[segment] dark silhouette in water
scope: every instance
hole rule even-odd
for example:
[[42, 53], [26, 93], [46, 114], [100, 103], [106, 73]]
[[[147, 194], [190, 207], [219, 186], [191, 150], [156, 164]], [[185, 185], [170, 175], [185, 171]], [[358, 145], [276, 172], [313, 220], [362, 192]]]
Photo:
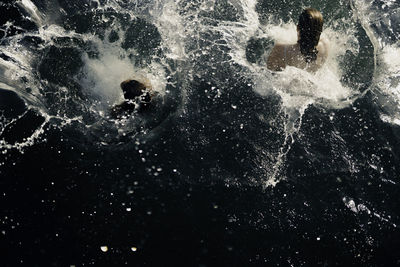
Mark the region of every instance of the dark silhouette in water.
[[136, 110], [138, 112], [142, 112], [148, 110], [151, 104], [152, 97], [154, 96], [154, 93], [142, 83], [136, 80], [131, 79], [123, 81], [120, 85], [124, 95], [125, 100], [120, 104], [114, 106], [111, 111], [111, 116], [114, 118], [121, 118], [122, 116], [126, 116], [132, 113]]

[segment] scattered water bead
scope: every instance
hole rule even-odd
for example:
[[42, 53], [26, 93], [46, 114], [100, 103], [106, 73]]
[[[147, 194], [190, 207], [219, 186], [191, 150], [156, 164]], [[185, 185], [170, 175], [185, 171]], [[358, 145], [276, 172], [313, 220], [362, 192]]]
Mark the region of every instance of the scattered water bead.
[[103, 252], [107, 252], [108, 250], [108, 246], [102, 246], [100, 247]]
[[[118, 240], [121, 245], [124, 242], [128, 244], [125, 248], [109, 247], [110, 254], [97, 251], [100, 256], [109, 256], [116, 251], [117, 256], [121, 256], [121, 266], [126, 258], [126, 265], [129, 256], [137, 256], [137, 254], [127, 256], [125, 254], [136, 253], [137, 247], [128, 247], [131, 236], [123, 234], [142, 225], [142, 223], [156, 220], [158, 223], [146, 224], [146, 232], [139, 236], [146, 236], [143, 241], [139, 237], [134, 237], [141, 241], [134, 245], [145, 245], [157, 239], [159, 225], [175, 222], [170, 213], [179, 210], [178, 216], [184, 219], [188, 213], [192, 213], [193, 208], [210, 213], [210, 203], [216, 200], [220, 202], [221, 210], [209, 217], [206, 216], [198, 222], [200, 228], [209, 226], [211, 222], [217, 229], [226, 227], [225, 219], [229, 211], [237, 214], [237, 223], [228, 227], [229, 237], [214, 247], [211, 238], [203, 235], [195, 235], [190, 227], [182, 227], [180, 235], [184, 236], [188, 230], [188, 236], [193, 236], [194, 239], [204, 238], [206, 241], [193, 240], [193, 244], [200, 242], [198, 253], [192, 257], [198, 259], [199, 265], [207, 263], [207, 258], [214, 255], [226, 256], [225, 248], [230, 250], [246, 237], [243, 235], [250, 224], [255, 243], [266, 244], [263, 240], [257, 240], [257, 231], [260, 239], [271, 234], [269, 232], [277, 230], [274, 224], [279, 225], [279, 233], [272, 233], [273, 236], [278, 236], [286, 230], [293, 232], [293, 223], [286, 223], [287, 216], [283, 213], [280, 196], [289, 189], [287, 193], [295, 198], [289, 198], [282, 206], [290, 212], [290, 217], [306, 218], [310, 216], [310, 228], [315, 226], [322, 235], [326, 234], [326, 228], [323, 222], [327, 221], [313, 212], [319, 206], [321, 201], [326, 205], [324, 212], [329, 220], [328, 229], [335, 233], [335, 240], [327, 235], [332, 244], [329, 244], [324, 240], [324, 247], [335, 249], [342, 249], [341, 251], [321, 250], [328, 254], [319, 256], [325, 257], [327, 265], [345, 265], [343, 261], [363, 262], [368, 265], [368, 259], [378, 262], [376, 246], [387, 241], [378, 233], [383, 229], [385, 232], [391, 232], [378, 220], [369, 220], [369, 217], [361, 215], [360, 219], [350, 212], [345, 212], [346, 206], [342, 207], [338, 204], [341, 196], [353, 193], [357, 202], [364, 200], [371, 206], [372, 212], [382, 211], [383, 214], [390, 213], [396, 219], [396, 213], [389, 207], [393, 196], [395, 198], [395, 193], [381, 177], [395, 177], [395, 171], [378, 176], [381, 161], [389, 169], [390, 165], [395, 166], [395, 157], [389, 157], [396, 152], [386, 151], [386, 146], [376, 145], [367, 139], [362, 143], [347, 137], [352, 137], [352, 132], [346, 128], [371, 129], [371, 132], [363, 131], [353, 139], [372, 138], [374, 133], [374, 125], [366, 124], [365, 125], [351, 124], [353, 119], [351, 110], [339, 110], [337, 120], [332, 115], [330, 123], [324, 111], [329, 110], [306, 102], [309, 107], [304, 117], [303, 125], [300, 115], [286, 124], [286, 115], [299, 112], [296, 106], [294, 108], [289, 104], [301, 102], [303, 98], [315, 100], [313, 95], [295, 95], [287, 98], [287, 94], [295, 93], [298, 86], [293, 86], [293, 91], [274, 93], [275, 88], [280, 87], [280, 77], [273, 76], [271, 80], [269, 72], [263, 72], [264, 62], [248, 64], [244, 53], [248, 53], [245, 44], [253, 36], [267, 39], [265, 46], [260, 47], [267, 53], [276, 34], [271, 33], [268, 17], [271, 9], [280, 9], [279, 4], [273, 1], [189, 1], [154, 6], [154, 1], [142, 1], [138, 7], [130, 9], [129, 1], [91, 1], [98, 3], [99, 9], [88, 10], [89, 13], [85, 9], [78, 10], [78, 16], [69, 12], [76, 12], [72, 6], [81, 7], [77, 0], [74, 4], [68, 4], [70, 1], [60, 1], [60, 6], [71, 8], [60, 9], [60, 14], [69, 20], [62, 23], [60, 31], [51, 27], [56, 37], [46, 30], [47, 26], [31, 34], [27, 32], [26, 35], [44, 36], [46, 39], [37, 54], [33, 48], [25, 49], [33, 55], [38, 54], [41, 58], [47, 48], [47, 42], [52, 43], [58, 35], [67, 38], [74, 36], [79, 43], [83, 38], [84, 48], [79, 47], [85, 57], [94, 46], [94, 50], [99, 50], [97, 56], [88, 56], [93, 59], [97, 69], [100, 68], [104, 61], [109, 67], [104, 72], [85, 71], [89, 64], [82, 69], [83, 76], [98, 74], [98, 83], [96, 79], [88, 80], [93, 81], [95, 89], [104, 89], [104, 95], [111, 97], [112, 87], [108, 85], [115, 83], [115, 88], [119, 88], [113, 77], [117, 77], [114, 73], [121, 73], [121, 76], [125, 74], [118, 66], [125, 67], [125, 61], [120, 64], [113, 64], [115, 61], [121, 61], [125, 56], [124, 50], [120, 49], [119, 41], [115, 45], [109, 45], [106, 38], [97, 38], [98, 29], [107, 38], [107, 32], [113, 29], [121, 35], [121, 43], [124, 39], [125, 28], [130, 25], [124, 25], [124, 21], [131, 23], [136, 14], [149, 13], [149, 16], [145, 15], [150, 21], [155, 23], [163, 38], [160, 47], [161, 58], [151, 58], [151, 62], [172, 62], [166, 66], [162, 63], [162, 69], [166, 69], [174, 77], [168, 76], [169, 87], [183, 97], [182, 103], [178, 100], [170, 105], [180, 107], [168, 121], [173, 122], [161, 125], [168, 130], [155, 131], [155, 135], [150, 131], [150, 138], [139, 133], [136, 134], [135, 128], [130, 128], [129, 123], [122, 123], [116, 127], [124, 126], [121, 137], [126, 136], [127, 138], [113, 137], [113, 132], [110, 131], [107, 122], [102, 123], [107, 111], [97, 111], [103, 102], [93, 101], [93, 111], [86, 103], [91, 103], [92, 93], [100, 90], [83, 91], [82, 112], [91, 114], [83, 114], [89, 118], [84, 120], [80, 120], [68, 127], [56, 129], [56, 135], [51, 132], [48, 135], [46, 130], [44, 135], [49, 137], [49, 147], [59, 135], [70, 138], [70, 132], [83, 128], [82, 139], [78, 131], [78, 141], [83, 140], [82, 144], [74, 140], [77, 148], [75, 150], [79, 151], [83, 146], [85, 151], [88, 150], [88, 157], [84, 161], [74, 160], [78, 152], [69, 153], [66, 148], [61, 150], [66, 162], [65, 165], [69, 168], [63, 173], [64, 164], [58, 158], [55, 166], [59, 168], [52, 171], [52, 158], [40, 154], [32, 147], [33, 155], [40, 156], [38, 162], [30, 153], [26, 157], [32, 161], [26, 166], [38, 168], [29, 168], [26, 172], [28, 177], [32, 173], [32, 177], [42, 174], [41, 182], [26, 180], [26, 183], [18, 183], [25, 171], [20, 171], [25, 168], [16, 169], [15, 177], [13, 177], [13, 169], [6, 170], [10, 177], [2, 177], [11, 183], [1, 190], [9, 190], [10, 196], [3, 200], [10, 204], [6, 211], [12, 216], [16, 213], [22, 220], [40, 226], [43, 216], [30, 216], [33, 213], [37, 212], [58, 224], [53, 229], [65, 229], [64, 223], [76, 225], [79, 231], [91, 230], [95, 235], [103, 235], [105, 231], [108, 237], [115, 233], [126, 240]], [[303, 229], [304, 238], [299, 238], [295, 242], [286, 241], [287, 255], [300, 253], [301, 255], [289, 258], [286, 257], [262, 257], [267, 254], [279, 254], [281, 244], [271, 243], [271, 252], [252, 251], [252, 246], [242, 250], [241, 258], [260, 262], [265, 261], [266, 265], [277, 265], [289, 260], [296, 266], [296, 263], [311, 265], [316, 258], [311, 255], [310, 263], [302, 247], [311, 241], [312, 233], [304, 232], [308, 227], [301, 227], [295, 230], [300, 233]], [[333, 22], [328, 28], [343, 29], [349, 25], [354, 28], [357, 36], [366, 34], [355, 17], [358, 12], [347, 11], [348, 3], [343, 2], [343, 7], [333, 4], [323, 5], [326, 13], [329, 14]], [[29, 202], [29, 197], [38, 196], [37, 200], [40, 200], [42, 186], [47, 186], [47, 173], [58, 173], [56, 180], [61, 184], [45, 194], [47, 204], [53, 196], [63, 206], [40, 205], [35, 209], [34, 202], [32, 204], [33, 212], [17, 213], [25, 195]], [[305, 183], [320, 189], [325, 187], [340, 191], [334, 194], [320, 194], [318, 198], [304, 183], [293, 182], [293, 178], [288, 180], [289, 184], [285, 181], [270, 193], [270, 188], [263, 188], [264, 179], [268, 178], [271, 173], [269, 170], [280, 169], [281, 164], [275, 164], [282, 156], [282, 178], [288, 178], [285, 174], [292, 175], [296, 181], [299, 179], [306, 180]], [[101, 22], [100, 29], [96, 25], [82, 25], [90, 29], [81, 35], [74, 32], [79, 23], [74, 18], [85, 17], [79, 14], [92, 14], [99, 15], [101, 20], [94, 19], [94, 23]], [[223, 98], [217, 101], [199, 99], [197, 92], [204, 87], [207, 80], [221, 88], [220, 90], [212, 86], [207, 97], [220, 96], [224, 92]], [[135, 63], [134, 67], [145, 68], [144, 72], [154, 72], [155, 76], [164, 76], [153, 70], [154, 64], [151, 65], [134, 54], [126, 62]], [[63, 204], [66, 199], [81, 198], [77, 211], [68, 212], [73, 216], [68, 216], [69, 221], [66, 221], [63, 212], [71, 209], [64, 209]], [[146, 173], [146, 168], [153, 164], [163, 165], [167, 179], [153, 179], [151, 172]], [[367, 170], [363, 173], [362, 166], [368, 167], [371, 151], [378, 150], [389, 156], [374, 160], [371, 172]], [[139, 152], [134, 153], [132, 146], [132, 138], [148, 140], [148, 145], [143, 145], [145, 151], [139, 158]], [[135, 218], [133, 212], [126, 215], [129, 203], [137, 210], [138, 216], [142, 216], [150, 208], [154, 208], [155, 218]], [[33, 87], [32, 97], [40, 96], [37, 87], [41, 88], [42, 81], [33, 79], [20, 85], [21, 89], [29, 85]], [[288, 8], [283, 8], [285, 20], [293, 15], [295, 21], [301, 6], [291, 5]], [[221, 11], [227, 2], [232, 3], [239, 11], [238, 17], [227, 15], [225, 11]], [[361, 117], [368, 110], [368, 95], [356, 104]], [[140, 179], [140, 186], [135, 186], [135, 196], [124, 196], [127, 186], [132, 185], [134, 179]], [[382, 183], [382, 190], [377, 192], [385, 192], [375, 199], [366, 194], [357, 194], [365, 191], [374, 192], [377, 183]], [[182, 201], [177, 208], [176, 204], [185, 193], [189, 196], [193, 186], [193, 197], [186, 203]], [[115, 190], [114, 208], [107, 207], [111, 197], [107, 195], [108, 190]], [[210, 55], [197, 61], [190, 56], [198, 51]], [[99, 218], [86, 218], [93, 206], [98, 209]], [[366, 230], [370, 236], [377, 237], [373, 244], [364, 244]], [[237, 132], [237, 124], [245, 120], [247, 130], [243, 133]], [[344, 176], [342, 178], [346, 182], [339, 186], [334, 181], [336, 173]], [[80, 116], [80, 99], [76, 108], [70, 108], [74, 116]], [[325, 172], [321, 176], [327, 179], [318, 179], [320, 165], [330, 173], [326, 176]], [[360, 253], [363, 257], [362, 260], [352, 259], [352, 249], [358, 250], [355, 255]], [[93, 160], [104, 163], [100, 169], [90, 167]], [[345, 67], [351, 71], [357, 68], [363, 72], [365, 68], [357, 63], [354, 66]], [[94, 257], [87, 260], [87, 264], [98, 265], [101, 262]], [[365, 20], [378, 21], [361, 11], [360, 21], [365, 17]], [[13, 192], [25, 192], [17, 197], [21, 199], [14, 204]], [[94, 150], [91, 150], [91, 144], [85, 144], [86, 135], [90, 141], [94, 137]], [[362, 232], [354, 235], [348, 232], [354, 226]], [[349, 257], [330, 257], [329, 253], [337, 252], [340, 255], [348, 255]], [[349, 51], [350, 60], [358, 56], [352, 53], [352, 50], [343, 49], [343, 52]], [[220, 127], [227, 127], [227, 134], [222, 135], [219, 132]], [[215, 5], [216, 13], [197, 12], [198, 9], [212, 11]], [[349, 243], [340, 242], [344, 235], [349, 235]], [[62, 97], [66, 93], [60, 90], [50, 99], [56, 99], [62, 92]], [[125, 217], [133, 222], [120, 224], [119, 221]], [[52, 118], [48, 125], [52, 125], [54, 120], [63, 120], [62, 116]], [[100, 143], [108, 147], [98, 149], [97, 143], [99, 140], [105, 140]], [[111, 54], [112, 58], [102, 61], [103, 54]], [[333, 135], [332, 129], [339, 128], [341, 135]], [[13, 152], [6, 161], [7, 165], [15, 158]], [[40, 10], [46, 10], [46, 2], [52, 2], [48, 0], [44, 0]], [[24, 245], [23, 232], [15, 233], [21, 237], [21, 246]], [[140, 158], [145, 156], [148, 164], [140, 164]], [[121, 199], [127, 202], [127, 206], [117, 206]], [[129, 171], [133, 177], [124, 179], [122, 176]], [[265, 115], [265, 119], [259, 122], [257, 120], [259, 114]], [[124, 2], [122, 15], [117, 4]], [[293, 126], [298, 130], [286, 132], [286, 128]], [[161, 153], [157, 160], [152, 155], [155, 151]], [[229, 108], [232, 102], [238, 105], [236, 110]], [[120, 172], [115, 171], [115, 164], [123, 167]], [[355, 42], [355, 48], [364, 46], [362, 42]], [[39, 149], [45, 151], [47, 144], [40, 144]], [[375, 93], [375, 87], [381, 86], [379, 80], [373, 83]], [[259, 85], [253, 88], [246, 88], [257, 81]], [[99, 157], [99, 150], [106, 152], [105, 157]], [[69, 104], [56, 109], [69, 110]], [[274, 97], [283, 101], [275, 106]], [[32, 188], [29, 192], [25, 192], [26, 185], [31, 185]], [[322, 156], [315, 161], [314, 151]], [[364, 226], [366, 221], [374, 223], [371, 227]], [[167, 136], [167, 134], [180, 134], [177, 138]], [[263, 203], [272, 203], [267, 211]], [[38, 226], [38, 236], [49, 231], [45, 229], [41, 233]], [[215, 133], [222, 140], [214, 142]], [[395, 3], [397, 0], [374, 1]], [[393, 259], [395, 253], [384, 253]], [[370, 0], [356, 0], [351, 2], [369, 2]], [[305, 94], [312, 94], [312, 90], [303, 90]], [[313, 140], [318, 139], [321, 132], [322, 143]], [[361, 203], [357, 205], [359, 211], [364, 209]], [[40, 1], [22, 0], [17, 2], [39, 2]], [[107, 216], [111, 209], [116, 216]], [[28, 250], [21, 250], [21, 253], [27, 251], [29, 255], [35, 253]], [[79, 266], [85, 263], [78, 261], [73, 266]], [[172, 259], [174, 250], [167, 251]], [[30, 64], [20, 64], [30, 70]], [[43, 16], [50, 19], [52, 14], [43, 14]], [[196, 159], [202, 154], [203, 163]], [[209, 57], [216, 55], [215, 61], [209, 60]], [[79, 210], [86, 210], [83, 216], [79, 214]], [[108, 21], [105, 33], [103, 22]], [[113, 105], [113, 101], [106, 101], [106, 105]], [[46, 103], [46, 110], [54, 103]], [[282, 117], [274, 109], [281, 109]], [[67, 148], [69, 143], [61, 144], [61, 147]], [[22, 49], [24, 44], [17, 45], [19, 51]], [[325, 88], [329, 82], [326, 80], [322, 83]], [[265, 95], [257, 95], [256, 92], [263, 91]], [[317, 175], [309, 178], [310, 171]], [[192, 115], [195, 115], [196, 122], [191, 121]], [[174, 168], [172, 176], [167, 170]], [[331, 38], [339, 43], [341, 38]], [[292, 148], [289, 150], [291, 142], [296, 142]], [[368, 181], [369, 188], [365, 188], [365, 181]], [[182, 51], [183, 57], [174, 51]], [[90, 169], [90, 177], [84, 169]], [[318, 128], [320, 122], [326, 127]], [[356, 188], [351, 187], [357, 179]], [[339, 17], [344, 18], [344, 21], [334, 19]], [[171, 243], [167, 238], [164, 240], [166, 244]], [[39, 59], [31, 58], [35, 64]], [[139, 255], [144, 262], [146, 256]], [[92, 19], [83, 21], [91, 24]], [[33, 66], [34, 73], [40, 74]], [[103, 12], [110, 17], [102, 17]], [[114, 168], [112, 174], [109, 173], [110, 168]], [[165, 204], [161, 210], [159, 203]], [[228, 113], [218, 114], [219, 110]], [[178, 176], [177, 169], [183, 173]], [[209, 180], [212, 184], [204, 186]], [[34, 102], [32, 106], [41, 106]], [[388, 125], [382, 127], [382, 133]], [[258, 200], [255, 206], [252, 200]], [[335, 223], [341, 228], [335, 229]], [[152, 253], [143, 253], [152, 257]], [[123, 17], [123, 21], [118, 19], [118, 16]], [[219, 65], [222, 60], [229, 60]], [[112, 131], [117, 129], [112, 124]], [[365, 178], [361, 176], [365, 173], [368, 175]], [[76, 101], [72, 98], [68, 99], [71, 102]], [[229, 110], [235, 118], [230, 117]], [[332, 18], [332, 7], [335, 16]], [[166, 237], [176, 238], [169, 234]], [[348, 12], [351, 19], [346, 18]], [[28, 58], [29, 54], [20, 58]], [[133, 72], [131, 67], [127, 73]], [[390, 9], [385, 11], [388, 16]], [[378, 135], [384, 142], [385, 138]], [[174, 23], [169, 23], [169, 17]], [[175, 26], [177, 27], [166, 27], [165, 25]], [[105, 44], [106, 49], [103, 49], [102, 44]], [[32, 75], [41, 78], [42, 75]], [[339, 81], [345, 81], [347, 76]], [[63, 101], [54, 104], [67, 103]], [[137, 141], [135, 144], [138, 146], [141, 144]], [[193, 166], [187, 163], [195, 162]], [[265, 21], [260, 25], [258, 21]], [[343, 58], [343, 65], [347, 65]], [[175, 71], [179, 78], [175, 78]], [[14, 149], [10, 146], [10, 153]], [[15, 184], [12, 179], [17, 178]], [[156, 231], [152, 231], [152, 224]], [[152, 7], [156, 6], [155, 13]], [[106, 2], [106, 8], [102, 3]], [[238, 19], [230, 21], [230, 18]], [[209, 74], [210, 70], [216, 70]], [[15, 76], [19, 76], [18, 70]], [[196, 75], [202, 76], [196, 79]], [[205, 126], [205, 130], [199, 126]], [[159, 136], [156, 132], [162, 132]], [[319, 150], [320, 144], [323, 150]], [[168, 192], [173, 193], [170, 197]], [[228, 247], [225, 242], [229, 241]], [[114, 21], [108, 19], [113, 17]], [[335, 198], [329, 199], [331, 195]], [[253, 110], [253, 103], [256, 110]], [[42, 162], [46, 165], [39, 165]], [[258, 250], [266, 249], [261, 247]], [[126, 54], [131, 54], [128, 50]], [[111, 75], [101, 75], [103, 73]], [[47, 90], [42, 90], [47, 94]]]
[[138, 251], [137, 250], [137, 248], [135, 247], [131, 247], [131, 250], [134, 252]]

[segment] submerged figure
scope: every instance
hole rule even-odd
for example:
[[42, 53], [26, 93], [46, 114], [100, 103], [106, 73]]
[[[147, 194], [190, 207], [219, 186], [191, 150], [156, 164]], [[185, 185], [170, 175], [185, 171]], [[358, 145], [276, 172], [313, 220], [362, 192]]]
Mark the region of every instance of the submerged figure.
[[321, 13], [317, 10], [313, 8], [307, 8], [301, 13], [297, 27], [298, 39], [297, 43], [293, 44], [276, 44], [273, 48], [268, 58], [267, 63], [268, 69], [275, 71], [283, 70], [287, 66], [292, 66], [310, 71], [316, 71], [323, 65], [327, 58], [328, 50], [326, 42], [320, 38], [323, 26], [323, 18]]
[[112, 108], [111, 113], [112, 117], [117, 118], [128, 115], [135, 111], [141, 112], [146, 110], [150, 108], [152, 97], [156, 94], [150, 90], [152, 89], [147, 87], [144, 84], [136, 80], [130, 80], [132, 79], [121, 82], [120, 86], [123, 92], [125, 100], [120, 104], [116, 105]]

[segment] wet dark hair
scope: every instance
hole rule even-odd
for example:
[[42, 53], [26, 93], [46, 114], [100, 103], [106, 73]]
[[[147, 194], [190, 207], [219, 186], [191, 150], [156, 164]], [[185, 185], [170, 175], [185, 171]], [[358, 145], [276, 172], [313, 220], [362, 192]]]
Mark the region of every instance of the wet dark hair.
[[143, 94], [146, 88], [145, 85], [135, 80], [125, 80], [127, 81], [123, 81], [120, 85], [122, 90], [123, 90], [124, 98], [127, 99], [133, 99]]
[[313, 8], [308, 8], [303, 10], [303, 11], [299, 17], [298, 29], [299, 31], [299, 38], [298, 42], [300, 46], [300, 50], [304, 57], [306, 62], [309, 63], [317, 59], [318, 50], [316, 48], [317, 44], [318, 45], [323, 25], [323, 17], [321, 13], [317, 10]]

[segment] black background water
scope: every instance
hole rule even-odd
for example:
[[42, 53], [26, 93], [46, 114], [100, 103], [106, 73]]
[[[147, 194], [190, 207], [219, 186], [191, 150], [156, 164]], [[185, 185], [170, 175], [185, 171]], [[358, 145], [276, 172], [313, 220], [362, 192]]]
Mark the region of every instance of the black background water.
[[[367, 92], [348, 107], [335, 111], [311, 104], [304, 113], [300, 130], [278, 171], [279, 180], [276, 186], [263, 186], [273, 173], [285, 140], [285, 115], [278, 95], [260, 96], [253, 91], [251, 80], [242, 75], [242, 65], [227, 63], [229, 51], [213, 50], [215, 33], [202, 31], [203, 36], [186, 47], [187, 51], [209, 48], [208, 53], [198, 56], [194, 51], [186, 62], [195, 74], [192, 79], [184, 79], [190, 72], [177, 61], [169, 60], [171, 82], [167, 87], [173, 94], [165, 99], [164, 106], [139, 123], [139, 129], [129, 130], [126, 135], [118, 135], [107, 121], [90, 112], [91, 100], [74, 77], [82, 69], [81, 53], [96, 54], [89, 42], [67, 37], [55, 38], [55, 44], [38, 48], [43, 41], [38, 38], [22, 38], [20, 43], [39, 54], [34, 64], [36, 79], [41, 82], [41, 102], [52, 117], [48, 120], [36, 108], [32, 108], [19, 119], [3, 128], [1, 139], [10, 144], [22, 142], [44, 123], [44, 131], [33, 144], [20, 150], [2, 148], [5, 153], [0, 156], [1, 210], [0, 220], [2, 249], [1, 266], [123, 266], [318, 266], [394, 266], [400, 264], [399, 200], [399, 127], [380, 120], [381, 107], [373, 92]], [[165, 52], [160, 46], [161, 38], [156, 27], [144, 19], [133, 19], [113, 9], [96, 13], [97, 3], [82, 1], [71, 2], [60, 0], [56, 6], [66, 10], [53, 22], [78, 33], [99, 35], [103, 39], [108, 25], [99, 18], [101, 14], [120, 19], [125, 31], [124, 49], [135, 48], [141, 56], [134, 59], [137, 68], [163, 57]], [[342, 83], [361, 84], [358, 89], [363, 92], [371, 85], [372, 46], [360, 24], [358, 28], [362, 51], [348, 68]], [[1, 2], [2, 24], [12, 20], [12, 26], [3, 33], [2, 48], [8, 46], [8, 38], [39, 29], [18, 4]], [[280, 13], [285, 21], [290, 18], [281, 14], [297, 14], [304, 6], [283, 1], [259, 1], [256, 9], [263, 21], [269, 13]], [[0, 90], [0, 106], [6, 119], [10, 120], [24, 113], [27, 108], [17, 95], [7, 90]], [[217, 1], [215, 7], [211, 23], [240, 20], [241, 12], [226, 1]], [[324, 4], [315, 1], [304, 3], [321, 9], [329, 21], [353, 13], [346, 3]], [[60, 127], [60, 114], [67, 118], [82, 115], [82, 119]], [[52, 9], [54, 3], [33, 1], [44, 14]], [[103, 127], [85, 131], [85, 126], [101, 120]], [[67, 86], [66, 102], [60, 102], [61, 86]], [[184, 11], [188, 12], [201, 2], [194, 1]], [[218, 97], [213, 87], [219, 87], [224, 93]], [[18, 90], [26, 90], [22, 76]], [[2, 51], [1, 58], [6, 61], [13, 61]], [[131, 7], [128, 1], [120, 1], [120, 6]], [[359, 78], [352, 74], [357, 71], [367, 76]], [[250, 43], [248, 50], [248, 60], [253, 51]], [[101, 250], [102, 245], [108, 247], [107, 253]], [[392, 27], [392, 38], [398, 38]], [[378, 8], [384, 3], [376, 2]]]

